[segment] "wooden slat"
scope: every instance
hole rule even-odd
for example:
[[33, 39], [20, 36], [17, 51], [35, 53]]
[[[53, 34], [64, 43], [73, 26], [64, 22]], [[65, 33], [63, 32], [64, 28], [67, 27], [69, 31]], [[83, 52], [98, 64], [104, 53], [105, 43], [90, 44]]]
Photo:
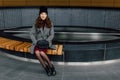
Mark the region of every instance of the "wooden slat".
[[14, 40], [7, 40], [9, 41], [5, 41], [5, 42], [1, 44], [1, 48], [6, 48], [6, 45], [12, 42]]
[[49, 49], [47, 51], [48, 56], [49, 55], [50, 55], [52, 51]]
[[120, 7], [120, 0], [114, 0], [114, 7]]
[[28, 52], [28, 49], [31, 45], [31, 43], [28, 43], [24, 48], [24, 52]]
[[56, 45], [55, 44], [56, 50], [48, 49], [47, 54], [52, 55], [56, 55], [58, 47], [58, 45]]
[[0, 41], [0, 48], [3, 48], [2, 44], [6, 43], [8, 40], [2, 40], [4, 41]]
[[0, 7], [3, 6], [3, 0], [0, 0]]
[[26, 6], [26, 1], [24, 0], [3, 0], [3, 6]]
[[20, 51], [20, 49], [22, 53], [23, 49], [22, 49], [26, 44], [26, 42], [25, 42], [23, 43], [22, 44], [15, 47], [15, 51]]
[[63, 45], [59, 45], [59, 47], [57, 55], [62, 55], [63, 47]]
[[57, 53], [57, 51], [59, 47], [59, 45], [55, 45], [56, 49], [57, 50], [51, 50], [51, 55], [56, 55]]
[[92, 0], [92, 2], [97, 3], [113, 3], [115, 1], [113, 0]]
[[69, 0], [49, 0], [49, 4], [47, 5], [52, 6], [69, 6]]
[[11, 40], [9, 39], [8, 39], [0, 37], [1, 42], [3, 40]]
[[120, 8], [120, 3], [115, 3], [114, 6], [116, 8]]
[[23, 52], [24, 52], [24, 48], [29, 44], [28, 42], [24, 42], [24, 45], [19, 48], [18, 51]]
[[26, 6], [48, 6], [48, 0], [26, 0]]
[[16, 51], [15, 50], [15, 47], [22, 44], [24, 42], [19, 41], [18, 40], [15, 44], [11, 45], [9, 49], [12, 50]]
[[92, 4], [91, 0], [70, 0], [70, 6], [87, 6], [88, 7], [92, 5]]
[[92, 3], [92, 7], [114, 7], [113, 3]]
[[10, 49], [10, 46], [16, 43], [16, 41], [14, 39], [13, 41], [9, 43], [6, 45], [6, 49]]
[[8, 39], [1, 39], [0, 42], [0, 46], [2, 49], [2, 44], [3, 44], [8, 41], [10, 40]]
[[9, 45], [15, 41], [13, 40], [10, 41], [5, 44], [4, 43], [4, 48], [7, 49], [9, 49]]
[[114, 0], [92, 0], [92, 6], [95, 7], [113, 7], [114, 5]]

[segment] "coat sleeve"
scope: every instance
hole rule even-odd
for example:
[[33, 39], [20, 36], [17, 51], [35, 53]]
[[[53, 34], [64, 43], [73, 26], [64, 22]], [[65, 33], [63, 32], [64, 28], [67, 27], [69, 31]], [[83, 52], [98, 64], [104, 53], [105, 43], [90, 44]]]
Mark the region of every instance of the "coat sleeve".
[[52, 27], [50, 29], [49, 35], [47, 39], [45, 40], [51, 41], [54, 37], [54, 27], [52, 23]]
[[30, 32], [30, 36], [33, 43], [34, 44], [36, 44], [37, 40], [36, 39], [36, 30], [35, 25], [33, 25]]

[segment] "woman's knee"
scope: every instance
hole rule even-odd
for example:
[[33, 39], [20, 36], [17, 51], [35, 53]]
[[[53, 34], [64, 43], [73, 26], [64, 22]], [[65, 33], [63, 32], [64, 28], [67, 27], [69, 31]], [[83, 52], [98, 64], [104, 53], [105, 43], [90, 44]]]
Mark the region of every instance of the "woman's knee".
[[40, 51], [40, 55], [47, 55], [42, 51]]
[[36, 55], [39, 55], [40, 53], [39, 49], [38, 51], [37, 49], [35, 52]]

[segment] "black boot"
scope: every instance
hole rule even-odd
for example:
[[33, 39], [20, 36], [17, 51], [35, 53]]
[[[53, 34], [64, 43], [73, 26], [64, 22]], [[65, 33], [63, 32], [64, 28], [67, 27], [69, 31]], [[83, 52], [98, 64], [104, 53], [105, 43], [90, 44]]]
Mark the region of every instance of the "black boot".
[[51, 71], [51, 75], [55, 76], [56, 75], [56, 71], [52, 63]]
[[49, 67], [47, 65], [46, 68], [44, 68], [48, 76], [51, 76], [51, 71]]

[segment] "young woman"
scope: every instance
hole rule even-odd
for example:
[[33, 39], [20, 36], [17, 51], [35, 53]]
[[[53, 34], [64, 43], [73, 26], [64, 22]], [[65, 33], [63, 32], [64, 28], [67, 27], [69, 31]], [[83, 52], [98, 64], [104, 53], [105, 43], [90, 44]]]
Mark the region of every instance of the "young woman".
[[34, 54], [34, 52], [36, 56], [42, 65], [46, 72], [48, 76], [54, 75], [52, 76], [56, 75], [56, 71], [53, 65], [49, 59], [46, 53], [47, 53], [47, 49], [46, 48], [44, 49], [40, 49], [36, 44], [38, 40], [45, 40], [49, 42], [49, 46], [50, 48], [54, 48], [55, 50], [55, 46], [53, 45], [52, 44], [52, 40], [54, 37], [54, 29], [53, 25], [50, 20], [48, 16], [48, 12], [46, 7], [41, 7], [40, 9], [38, 19], [37, 17], [36, 22], [33, 26], [30, 32], [30, 35], [32, 40], [31, 53]]

